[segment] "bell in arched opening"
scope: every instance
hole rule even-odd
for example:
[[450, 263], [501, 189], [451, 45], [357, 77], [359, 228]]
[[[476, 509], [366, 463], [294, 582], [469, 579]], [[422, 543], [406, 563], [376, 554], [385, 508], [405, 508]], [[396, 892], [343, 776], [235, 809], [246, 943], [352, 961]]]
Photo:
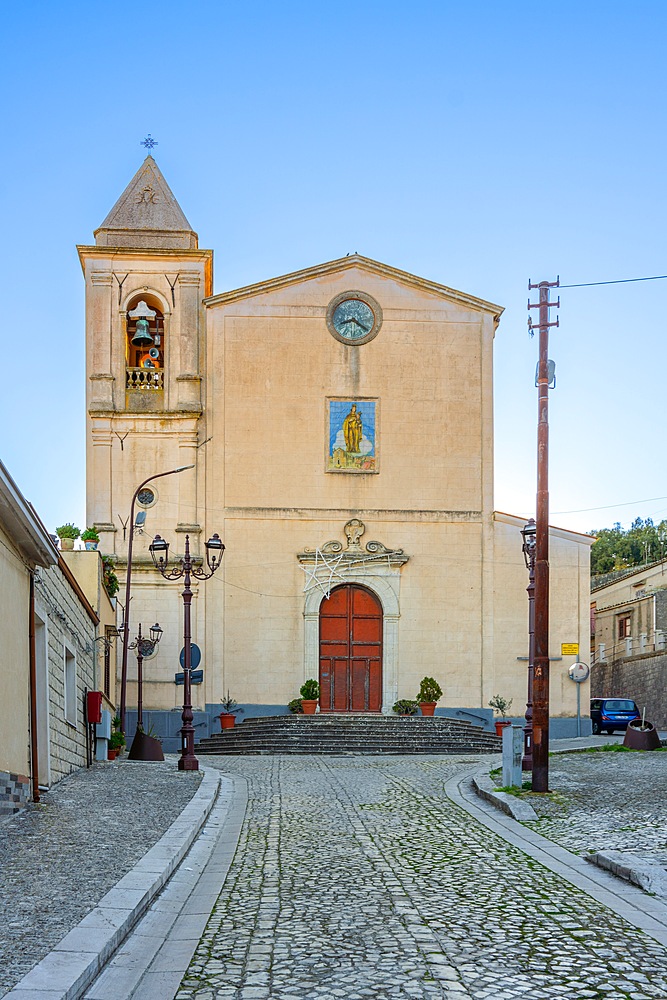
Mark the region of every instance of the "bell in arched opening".
[[150, 320], [154, 320], [156, 316], [156, 312], [150, 309], [145, 301], [141, 300], [134, 310], [129, 311], [128, 317], [136, 322], [136, 327], [135, 332], [131, 340], [131, 344], [135, 347], [144, 347], [153, 344], [154, 340], [150, 332]]

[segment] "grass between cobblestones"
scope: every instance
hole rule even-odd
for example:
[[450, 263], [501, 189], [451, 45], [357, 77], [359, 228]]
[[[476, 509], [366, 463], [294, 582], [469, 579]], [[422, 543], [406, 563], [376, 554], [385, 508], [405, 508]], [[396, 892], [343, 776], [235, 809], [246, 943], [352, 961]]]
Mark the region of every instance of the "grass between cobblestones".
[[286, 1000], [341, 997], [349, 1000], [446, 997], [501, 1000], [605, 998], [609, 1000], [658, 1000], [667, 997], [667, 950], [479, 824], [443, 795], [443, 783], [475, 758], [278, 758], [228, 758], [219, 766], [248, 779], [249, 801], [246, 819], [230, 874], [177, 996], [178, 1000]]

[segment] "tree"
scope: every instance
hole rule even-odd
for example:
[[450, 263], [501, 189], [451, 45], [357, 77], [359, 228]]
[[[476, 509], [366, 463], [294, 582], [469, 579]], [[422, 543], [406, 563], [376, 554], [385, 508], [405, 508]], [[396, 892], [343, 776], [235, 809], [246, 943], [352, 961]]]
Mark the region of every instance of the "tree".
[[598, 575], [635, 566], [639, 566], [662, 559], [664, 555], [667, 538], [667, 520], [663, 520], [656, 526], [651, 518], [644, 520], [638, 517], [633, 522], [630, 528], [625, 531], [617, 521], [612, 528], [593, 530], [589, 534], [596, 535], [596, 540], [591, 549], [591, 575]]

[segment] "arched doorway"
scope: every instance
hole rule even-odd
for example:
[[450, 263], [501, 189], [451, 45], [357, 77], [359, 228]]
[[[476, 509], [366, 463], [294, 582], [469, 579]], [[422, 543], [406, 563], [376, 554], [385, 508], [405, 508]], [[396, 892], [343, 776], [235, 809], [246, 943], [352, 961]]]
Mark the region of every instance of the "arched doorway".
[[382, 705], [382, 657], [383, 611], [378, 598], [367, 588], [354, 584], [336, 587], [321, 603], [319, 616], [320, 628], [320, 707], [322, 712], [380, 712]]

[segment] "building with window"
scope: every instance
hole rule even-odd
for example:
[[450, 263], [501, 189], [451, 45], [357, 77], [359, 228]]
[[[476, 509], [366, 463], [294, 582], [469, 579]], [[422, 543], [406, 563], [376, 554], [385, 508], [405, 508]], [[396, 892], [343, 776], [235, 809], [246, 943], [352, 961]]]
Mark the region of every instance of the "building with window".
[[[173, 718], [183, 692], [174, 683], [182, 637], [181, 587], [160, 578], [147, 548], [157, 532], [182, 556], [186, 537], [201, 558], [206, 538], [218, 531], [226, 546], [223, 569], [205, 585], [194, 585], [193, 638], [202, 651], [203, 682], [193, 690], [201, 733], [227, 690], [252, 715], [284, 712], [306, 677], [320, 679], [322, 711], [390, 712], [395, 699], [414, 696], [423, 675], [436, 676], [444, 691], [440, 710], [473, 720], [489, 716], [488, 701], [496, 693], [512, 699], [518, 716], [524, 712], [528, 645], [527, 574], [522, 555], [521, 519], [493, 511], [493, 341], [503, 308], [490, 302], [356, 254], [237, 289], [214, 293], [212, 251], [199, 248], [197, 238], [153, 158], [149, 155], [95, 234], [95, 245], [78, 247], [86, 286], [87, 426], [87, 521], [99, 529], [103, 551], [114, 554], [123, 573], [130, 530], [134, 532], [132, 622], [161, 622], [165, 635], [155, 656], [144, 664], [144, 704]], [[588, 643], [589, 548], [592, 538], [553, 528], [551, 539], [552, 593], [552, 712], [563, 724], [575, 714], [576, 698], [560, 643]], [[148, 484], [138, 498], [139, 521], [127, 524], [133, 492], [148, 476], [192, 466]]]
[[667, 727], [667, 559], [652, 564], [607, 574], [593, 582], [591, 592], [594, 621], [594, 635], [591, 678], [591, 692], [598, 697], [625, 697], [633, 699], [641, 709], [645, 707], [648, 718], [660, 727]]

